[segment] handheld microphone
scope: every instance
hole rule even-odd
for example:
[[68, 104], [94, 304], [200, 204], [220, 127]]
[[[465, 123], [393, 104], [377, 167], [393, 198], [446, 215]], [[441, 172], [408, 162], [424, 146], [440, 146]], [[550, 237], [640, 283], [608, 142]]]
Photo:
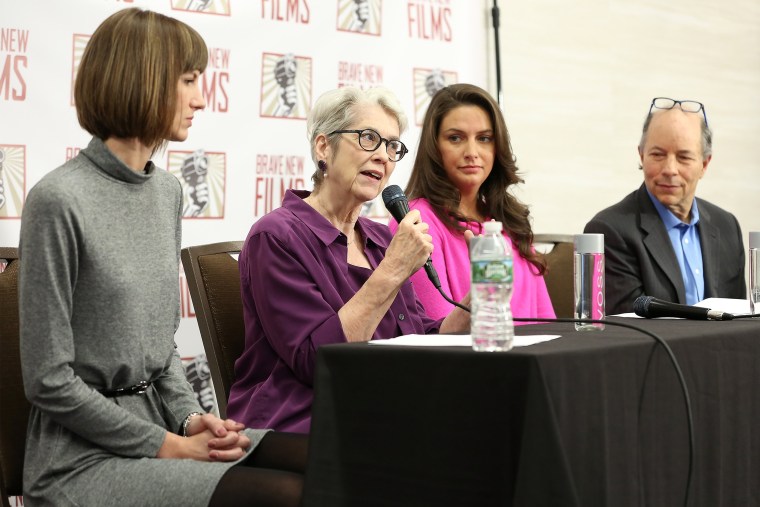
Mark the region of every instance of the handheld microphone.
[[[383, 190], [382, 195], [383, 200], [386, 207], [396, 221], [400, 223], [409, 211], [410, 211], [407, 198], [401, 189], [398, 185], [390, 185]], [[436, 289], [441, 289], [441, 283], [430, 258], [423, 264], [428, 277]]]
[[695, 320], [733, 320], [734, 316], [730, 313], [704, 308], [665, 301], [649, 296], [640, 296], [634, 301], [633, 308], [635, 314], [641, 317], [649, 318], [666, 317], [670, 317], [683, 318]]

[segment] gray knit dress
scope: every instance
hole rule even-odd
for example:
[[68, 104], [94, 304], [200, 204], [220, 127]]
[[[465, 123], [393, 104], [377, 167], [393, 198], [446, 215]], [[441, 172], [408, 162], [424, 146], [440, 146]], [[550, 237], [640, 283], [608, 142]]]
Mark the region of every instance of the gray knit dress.
[[[26, 506], [207, 506], [216, 484], [231, 464], [155, 458], [167, 431], [177, 432], [189, 412], [202, 411], [186, 379], [173, 338], [179, 322], [179, 251], [181, 243], [181, 186], [175, 177], [149, 163], [145, 175], [131, 170], [112, 154], [101, 140], [95, 139], [73, 159], [45, 176], [29, 193], [23, 212], [20, 244], [21, 266], [19, 286], [20, 304], [21, 357], [25, 391], [32, 405], [28, 429], [24, 473], [24, 497]], [[143, 380], [154, 382], [145, 394], [106, 398], [98, 390], [132, 386]], [[265, 430], [246, 430], [253, 443], [249, 453], [265, 434]]]

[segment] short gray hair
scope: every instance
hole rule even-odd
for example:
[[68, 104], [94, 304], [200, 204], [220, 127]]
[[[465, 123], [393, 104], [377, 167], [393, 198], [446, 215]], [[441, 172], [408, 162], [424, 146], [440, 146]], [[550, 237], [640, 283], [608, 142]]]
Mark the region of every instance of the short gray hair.
[[[396, 96], [388, 89], [384, 87], [376, 87], [363, 90], [356, 87], [341, 87], [324, 93], [317, 100], [309, 112], [307, 123], [307, 137], [309, 141], [312, 160], [317, 165], [315, 146], [315, 140], [318, 135], [323, 134], [327, 135], [333, 131], [346, 129], [354, 123], [359, 113], [358, 105], [378, 105], [397, 120], [400, 134], [407, 129], [407, 118]], [[312, 177], [315, 190], [321, 185], [323, 178], [323, 172], [317, 167]], [[340, 138], [336, 136], [328, 140], [335, 152]]]
[[[704, 117], [700, 115], [701, 135], [701, 143], [703, 160], [707, 159], [712, 153], [712, 131], [706, 123]], [[642, 132], [638, 148], [640, 152], [643, 152], [649, 128], [654, 112], [650, 112], [647, 116], [643, 125]], [[638, 169], [642, 169], [641, 163]]]

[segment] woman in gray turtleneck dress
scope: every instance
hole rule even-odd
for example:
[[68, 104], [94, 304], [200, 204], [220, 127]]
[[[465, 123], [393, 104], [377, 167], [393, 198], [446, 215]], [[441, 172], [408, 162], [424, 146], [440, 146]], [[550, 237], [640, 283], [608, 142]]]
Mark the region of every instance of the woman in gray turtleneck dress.
[[182, 201], [180, 184], [174, 176], [155, 167], [149, 158], [167, 142], [185, 140], [194, 114], [206, 106], [198, 84], [207, 62], [207, 47], [196, 31], [175, 19], [140, 9], [124, 9], [111, 16], [95, 31], [82, 57], [74, 89], [79, 123], [95, 137], [78, 156], [46, 175], [28, 194], [21, 226], [20, 320], [22, 365], [25, 389], [32, 406], [27, 437], [24, 476], [25, 505], [87, 506], [122, 505], [257, 505], [297, 505], [301, 497], [306, 441], [302, 436], [244, 429], [242, 424], [198, 412], [202, 411], [186, 379], [173, 337], [179, 322], [178, 280]]

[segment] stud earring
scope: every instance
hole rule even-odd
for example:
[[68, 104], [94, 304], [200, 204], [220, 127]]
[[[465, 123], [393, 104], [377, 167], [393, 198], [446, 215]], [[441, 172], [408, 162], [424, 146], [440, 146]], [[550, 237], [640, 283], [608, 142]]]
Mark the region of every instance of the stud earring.
[[322, 172], [326, 172], [327, 170], [327, 164], [325, 160], [319, 160], [318, 163], [318, 167]]

